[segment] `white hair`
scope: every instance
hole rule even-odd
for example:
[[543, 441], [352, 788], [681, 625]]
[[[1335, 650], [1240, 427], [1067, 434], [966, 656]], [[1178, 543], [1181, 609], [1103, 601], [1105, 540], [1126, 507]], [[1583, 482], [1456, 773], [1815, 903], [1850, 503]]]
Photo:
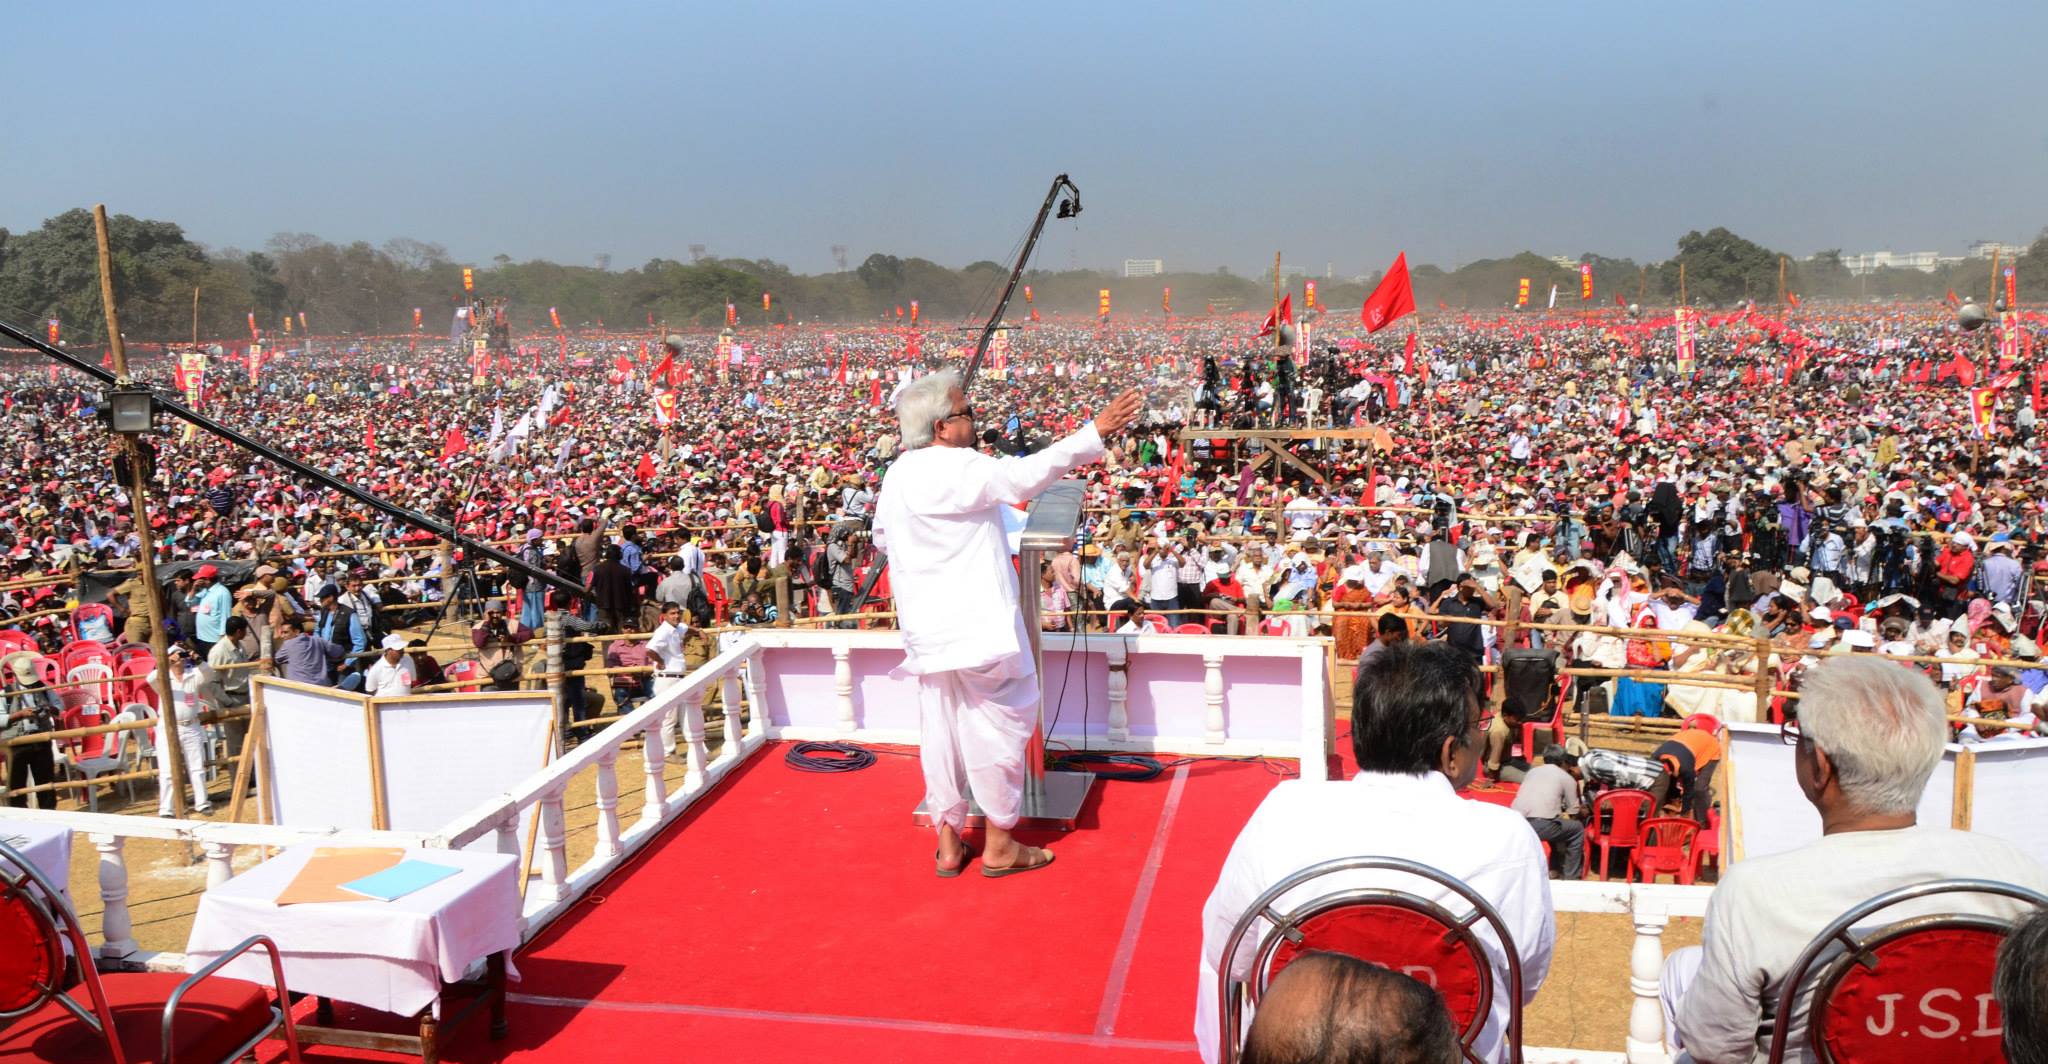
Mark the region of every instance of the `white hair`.
[[1905, 814], [1915, 810], [1948, 738], [1943, 698], [1932, 682], [1918, 670], [1874, 656], [1837, 656], [1808, 671], [1801, 686], [1798, 716], [1802, 734], [1827, 753], [1836, 770], [1844, 797], [1853, 807], [1871, 814]]
[[925, 446], [931, 443], [935, 424], [951, 414], [950, 392], [960, 388], [961, 382], [957, 371], [945, 369], [914, 379], [898, 390], [894, 403], [905, 450]]

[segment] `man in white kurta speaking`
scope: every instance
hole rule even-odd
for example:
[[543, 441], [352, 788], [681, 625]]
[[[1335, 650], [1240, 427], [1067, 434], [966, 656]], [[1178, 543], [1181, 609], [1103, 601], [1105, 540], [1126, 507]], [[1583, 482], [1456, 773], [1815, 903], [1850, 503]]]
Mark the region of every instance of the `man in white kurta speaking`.
[[889, 558], [889, 573], [907, 657], [900, 669], [918, 679], [926, 805], [938, 832], [937, 871], [941, 877], [956, 877], [974, 856], [962, 841], [970, 795], [981, 808], [987, 829], [982, 874], [993, 878], [1038, 869], [1053, 861], [1050, 851], [1017, 843], [1009, 831], [1019, 819], [1026, 776], [1026, 749], [1034, 730], [1039, 692], [1035, 664], [1018, 606], [1018, 581], [1004, 529], [1002, 508], [1026, 502], [1074, 468], [1102, 458], [1105, 438], [1128, 426], [1141, 408], [1140, 393], [1126, 390], [1081, 430], [1029, 456], [996, 458], [976, 450], [975, 416], [953, 371], [942, 371], [913, 380], [899, 391], [895, 403], [906, 451], [888, 468], [876, 507], [875, 535]]

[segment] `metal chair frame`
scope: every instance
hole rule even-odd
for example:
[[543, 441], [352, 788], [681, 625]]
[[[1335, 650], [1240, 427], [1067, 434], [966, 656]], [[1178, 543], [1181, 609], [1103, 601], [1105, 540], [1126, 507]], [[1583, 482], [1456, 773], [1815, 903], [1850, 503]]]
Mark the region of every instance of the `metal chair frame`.
[[[45, 986], [40, 997], [13, 1011], [0, 1012], [0, 1026], [36, 1011], [53, 999], [74, 1017], [86, 1025], [106, 1044], [112, 1064], [128, 1064], [89, 944], [63, 895], [25, 856], [4, 842], [0, 842], [0, 900], [19, 899], [34, 924], [49, 934], [43, 940], [51, 954], [53, 972], [64, 972], [66, 962], [59, 939], [70, 943], [91, 1006], [81, 1005], [60, 985]], [[166, 1001], [161, 1022], [161, 1059], [166, 1064], [173, 1061], [173, 1034], [177, 1005], [187, 993], [231, 960], [259, 945], [268, 953], [275, 995], [269, 1021], [218, 1064], [229, 1064], [244, 1057], [281, 1026], [291, 1064], [303, 1064], [279, 952], [271, 939], [258, 935], [245, 940], [179, 983]]]
[[[1367, 856], [1334, 859], [1297, 871], [1263, 892], [1236, 922], [1225, 943], [1219, 981], [1220, 1061], [1234, 1064], [1241, 1050], [1244, 996], [1255, 1005], [1267, 986], [1270, 965], [1282, 942], [1301, 942], [1300, 924], [1326, 913], [1357, 905], [1387, 906], [1416, 912], [1440, 923], [1483, 973], [1479, 1001], [1472, 1020], [1459, 1035], [1461, 1055], [1473, 1064], [1483, 1064], [1471, 1047], [1489, 1019], [1498, 980], [1492, 962], [1473, 927], [1482, 922], [1494, 931], [1504, 952], [1509, 1013], [1504, 1039], [1509, 1064], [1521, 1064], [1522, 975], [1519, 955], [1506, 924], [1489, 902], [1463, 881], [1433, 866], [1400, 858]], [[1435, 901], [1399, 889], [1383, 887], [1350, 888], [1317, 897], [1283, 915], [1274, 908], [1283, 896], [1314, 880], [1337, 873], [1360, 870], [1401, 872], [1443, 887], [1472, 907], [1462, 918]], [[1238, 980], [1232, 973], [1232, 961], [1245, 938], [1262, 918], [1273, 925], [1255, 951], [1250, 981]]]
[[1821, 1040], [1822, 1025], [1816, 1021], [1853, 964], [1867, 964], [1871, 951], [1907, 936], [1941, 928], [2010, 931], [2011, 923], [1993, 917], [1965, 913], [1933, 914], [1896, 921], [1858, 937], [1852, 929], [1873, 914], [1902, 903], [1944, 893], [1970, 893], [2006, 897], [2048, 908], [2048, 896], [2017, 885], [1978, 879], [1949, 879], [1911, 885], [1883, 893], [1858, 904], [1838, 917], [1809, 942], [1785, 974], [1775, 1003], [1768, 1056], [1769, 1064], [1781, 1064], [1788, 1048], [1790, 1023], [1803, 985], [1824, 951], [1838, 944], [1845, 950], [1822, 967], [1814, 979], [1807, 1017], [1807, 1047], [1820, 1064], [1837, 1064]]

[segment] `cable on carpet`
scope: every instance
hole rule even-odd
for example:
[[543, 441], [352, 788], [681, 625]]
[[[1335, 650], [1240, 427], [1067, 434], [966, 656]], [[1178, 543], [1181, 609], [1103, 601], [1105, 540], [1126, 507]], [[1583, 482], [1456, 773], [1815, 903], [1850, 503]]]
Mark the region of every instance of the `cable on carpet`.
[[839, 773], [857, 771], [872, 766], [878, 760], [874, 752], [848, 743], [810, 741], [796, 743], [785, 753], [785, 763], [799, 771], [821, 773]]
[[1141, 755], [1079, 751], [1053, 755], [1051, 766], [1053, 771], [1095, 771], [1099, 778], [1132, 782], [1146, 782], [1157, 778], [1165, 772], [1166, 766], [1154, 758]]

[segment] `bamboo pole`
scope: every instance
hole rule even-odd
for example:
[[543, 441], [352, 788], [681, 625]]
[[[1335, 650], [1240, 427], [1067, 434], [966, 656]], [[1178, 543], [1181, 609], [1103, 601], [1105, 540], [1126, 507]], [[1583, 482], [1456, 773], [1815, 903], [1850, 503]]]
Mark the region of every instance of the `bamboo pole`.
[[[151, 627], [151, 647], [158, 666], [153, 675], [158, 692], [163, 741], [158, 745], [168, 779], [173, 815], [182, 820], [188, 811], [184, 791], [187, 781], [177, 729], [175, 704], [168, 678], [168, 649], [163, 591], [155, 572], [155, 548], [148, 510], [147, 479], [142, 448], [133, 434], [120, 434], [120, 444], [127, 461], [131, 512], [138, 540], [138, 557]], [[107, 215], [104, 204], [95, 204], [94, 217], [100, 288], [107, 327], [110, 356], [117, 381], [130, 381], [124, 338], [120, 329], [114, 285]]]

